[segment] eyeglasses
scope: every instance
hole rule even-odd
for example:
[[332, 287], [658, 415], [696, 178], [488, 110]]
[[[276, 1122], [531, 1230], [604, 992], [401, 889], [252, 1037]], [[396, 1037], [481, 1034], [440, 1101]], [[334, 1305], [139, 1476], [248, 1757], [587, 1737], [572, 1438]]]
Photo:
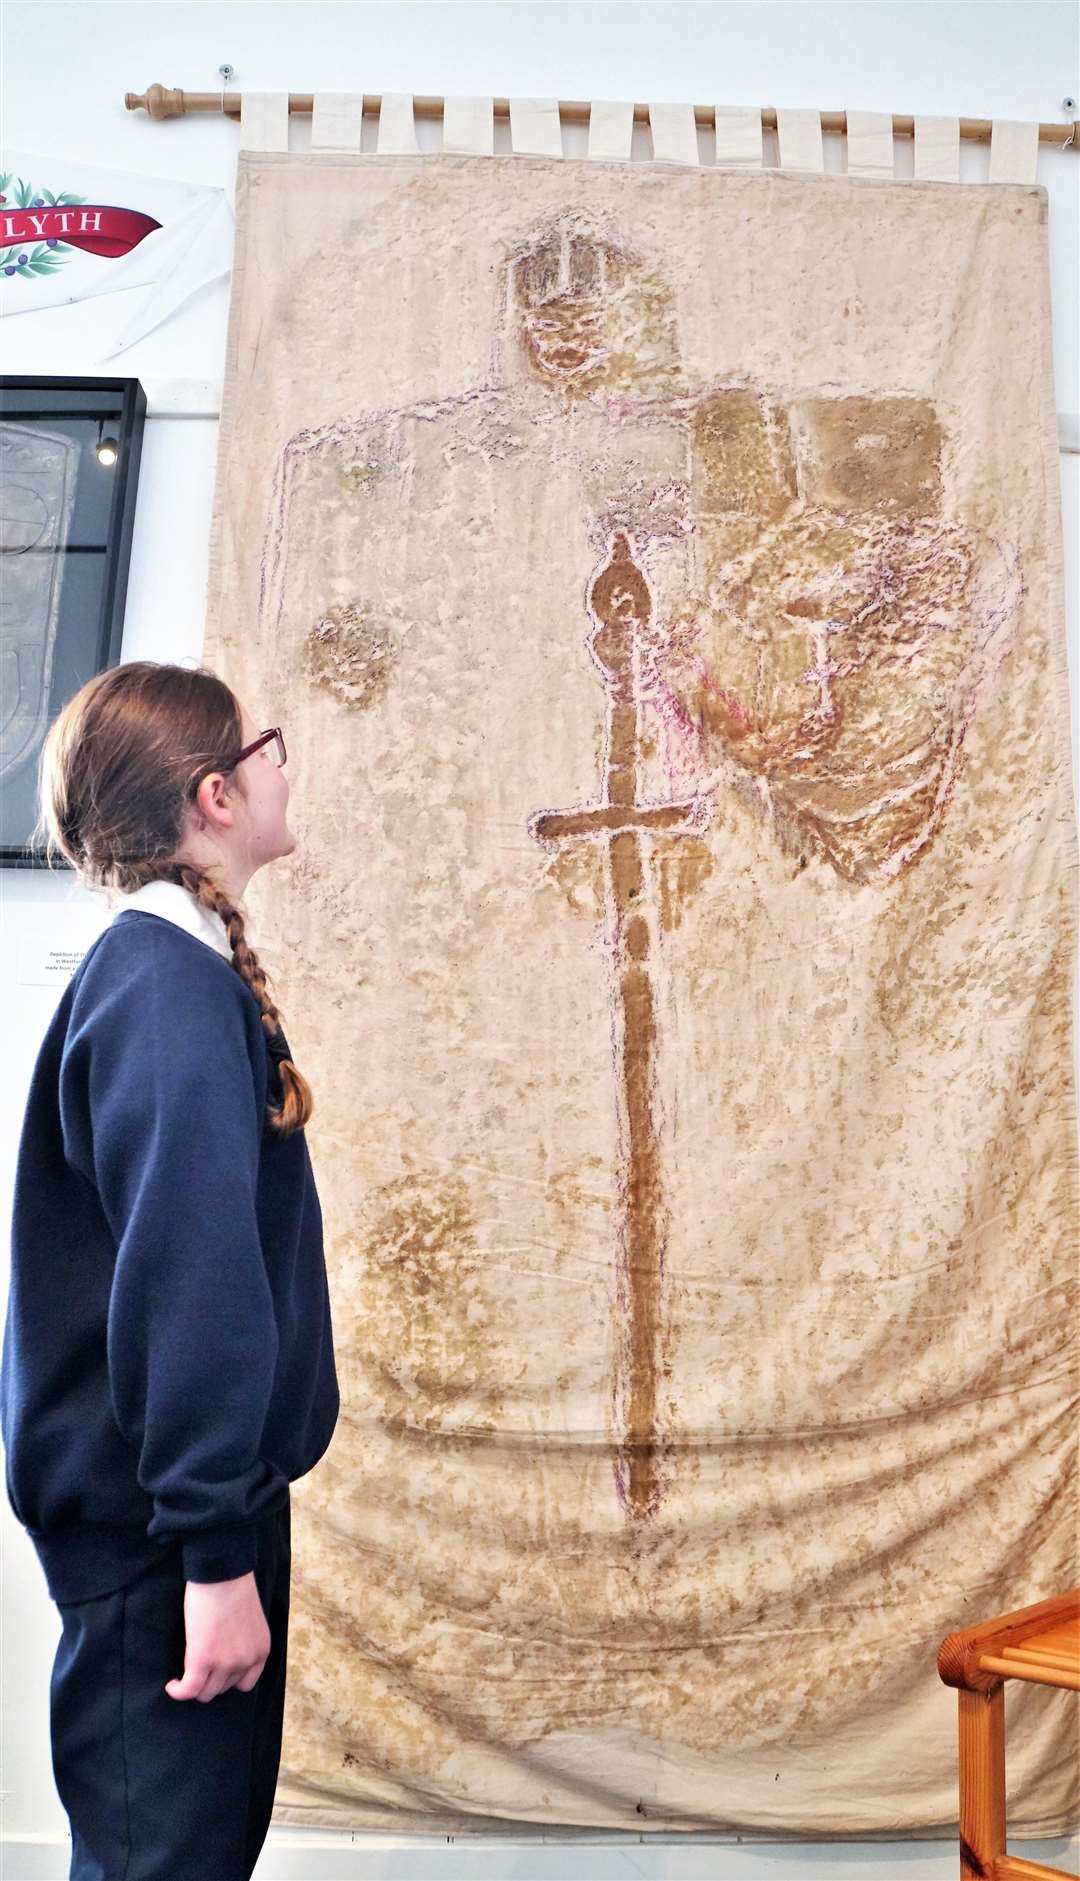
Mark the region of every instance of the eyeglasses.
[[275, 740], [275, 747], [271, 757], [278, 767], [283, 767], [286, 762], [286, 749], [280, 726], [263, 732], [258, 739], [243, 749], [235, 760], [223, 769], [234, 770], [243, 760], [260, 749], [271, 740]]

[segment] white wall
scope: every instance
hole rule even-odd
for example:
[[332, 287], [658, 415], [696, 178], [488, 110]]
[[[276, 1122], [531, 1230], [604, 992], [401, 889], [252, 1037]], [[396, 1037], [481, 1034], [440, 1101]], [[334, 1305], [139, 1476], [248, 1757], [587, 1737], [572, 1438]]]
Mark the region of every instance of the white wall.
[[[124, 110], [123, 93], [154, 83], [213, 91], [223, 60], [236, 67], [236, 88], [549, 96], [868, 109], [1062, 121], [1062, 97], [1080, 92], [1080, 14], [1072, 4], [802, 4], [554, 3], [321, 4], [321, 0], [285, 0], [280, 4], [107, 4], [12, 3], [5, 7], [4, 138], [13, 148], [232, 188], [238, 125], [203, 115], [160, 124]], [[200, 657], [216, 435], [212, 385], [222, 374], [228, 289], [211, 286], [135, 349], [103, 364], [100, 358], [133, 302], [130, 292], [7, 322], [3, 362], [8, 372], [136, 374], [167, 401], [176, 381], [202, 381], [202, 417], [152, 417], [146, 430], [122, 659]], [[610, 1881], [632, 1876], [679, 1881], [856, 1877], [861, 1881], [943, 1881], [958, 1870], [952, 1842], [789, 1847], [704, 1838], [548, 1837], [477, 1847], [435, 1838], [318, 1836], [273, 1829], [256, 1875], [454, 1881]], [[67, 1822], [52, 1783], [48, 1738], [48, 1679], [60, 1625], [29, 1541], [0, 1497], [3, 1835], [0, 1870], [6, 1881], [67, 1875]], [[19, 951], [30, 934], [85, 941], [101, 926], [96, 903], [58, 873], [0, 871], [3, 911], [4, 1075], [0, 1083], [0, 1208], [8, 1218], [17, 1133], [34, 1058], [57, 992], [18, 982]], [[1080, 153], [1042, 150], [1038, 178], [1049, 188], [1057, 405], [1066, 415], [1080, 411], [1078, 252]], [[1070, 667], [1076, 701], [1080, 456], [1062, 458]], [[1022, 1847], [1032, 1858], [1077, 1867], [1077, 1847], [1045, 1842]], [[961, 179], [974, 183], [986, 174], [986, 146], [962, 146]], [[292, 120], [292, 148], [307, 147], [311, 120]], [[826, 167], [841, 168], [839, 140], [828, 138]], [[577, 129], [566, 132], [568, 155], [584, 149]], [[423, 126], [421, 147], [437, 143], [437, 126]]]

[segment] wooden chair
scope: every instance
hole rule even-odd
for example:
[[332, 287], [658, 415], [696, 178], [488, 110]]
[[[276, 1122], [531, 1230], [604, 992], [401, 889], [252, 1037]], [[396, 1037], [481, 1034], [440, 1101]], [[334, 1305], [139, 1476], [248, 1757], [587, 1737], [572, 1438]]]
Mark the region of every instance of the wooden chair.
[[962, 1881], [1061, 1881], [1076, 1881], [1066, 1871], [1006, 1854], [1004, 1719], [1004, 1680], [1010, 1677], [1080, 1691], [1080, 1589], [998, 1617], [945, 1637], [938, 1652], [938, 1672], [943, 1681], [959, 1690], [959, 1804], [960, 1870]]

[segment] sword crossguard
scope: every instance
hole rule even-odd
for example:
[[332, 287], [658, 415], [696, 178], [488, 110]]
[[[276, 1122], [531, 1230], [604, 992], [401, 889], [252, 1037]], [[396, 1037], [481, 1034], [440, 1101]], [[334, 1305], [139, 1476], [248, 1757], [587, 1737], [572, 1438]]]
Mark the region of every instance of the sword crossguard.
[[632, 805], [610, 804], [586, 805], [565, 810], [544, 810], [533, 813], [526, 821], [530, 834], [544, 846], [553, 846], [580, 838], [599, 836], [615, 836], [631, 831], [677, 834], [699, 833], [704, 826], [706, 807], [703, 799], [695, 798], [681, 802], [658, 805]]

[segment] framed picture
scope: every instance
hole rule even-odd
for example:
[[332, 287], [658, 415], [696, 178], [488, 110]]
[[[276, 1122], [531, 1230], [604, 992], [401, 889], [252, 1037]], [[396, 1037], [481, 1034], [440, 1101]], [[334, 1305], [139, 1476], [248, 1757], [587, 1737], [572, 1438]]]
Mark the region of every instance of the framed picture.
[[0, 776], [0, 867], [45, 867], [45, 847], [30, 845], [38, 814], [38, 759], [47, 732], [65, 704], [91, 676], [119, 660], [146, 402], [142, 385], [134, 378], [74, 378], [1, 375], [0, 380]]

